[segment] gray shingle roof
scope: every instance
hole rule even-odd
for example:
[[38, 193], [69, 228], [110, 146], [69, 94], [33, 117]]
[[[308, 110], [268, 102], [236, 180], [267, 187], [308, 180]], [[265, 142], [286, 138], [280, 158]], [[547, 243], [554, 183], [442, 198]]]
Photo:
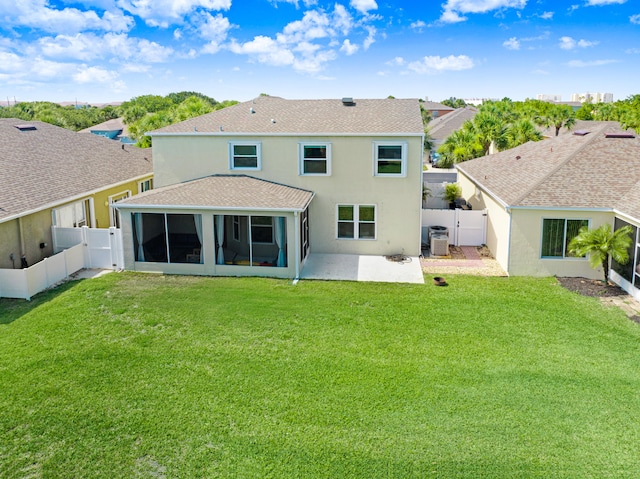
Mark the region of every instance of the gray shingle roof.
[[571, 208], [596, 208], [624, 210], [628, 214], [640, 219], [640, 199], [637, 191], [640, 187], [640, 138], [607, 138], [607, 132], [621, 131], [616, 121], [599, 123], [587, 136], [565, 135], [537, 142], [530, 142], [519, 147], [459, 164], [458, 169], [471, 178], [483, 189], [510, 207]]
[[465, 122], [474, 118], [477, 113], [477, 109], [471, 106], [468, 106], [464, 108], [458, 108], [452, 112], [434, 119], [430, 121], [427, 127], [430, 135], [436, 142], [441, 143], [445, 141], [453, 132], [461, 128]]
[[117, 203], [118, 207], [134, 207], [149, 206], [153, 207], [172, 206], [180, 206], [198, 208], [238, 208], [260, 210], [304, 210], [313, 197], [313, 192], [243, 175], [213, 175], [208, 177], [168, 186], [148, 191]]
[[242, 103], [156, 130], [152, 134], [189, 133], [220, 133], [220, 127], [224, 133], [289, 134], [401, 134], [422, 135], [423, 129], [418, 99], [354, 99], [354, 106], [345, 106], [340, 99], [300, 100], [288, 100], [276, 97], [262, 96], [250, 101]]
[[[96, 135], [78, 133], [46, 123], [36, 121], [28, 122], [16, 119], [0, 119], [0, 221], [54, 204], [62, 202], [67, 199], [148, 174], [152, 173], [151, 150], [126, 146], [123, 151], [121, 144]], [[15, 125], [31, 124], [35, 129], [20, 131]]]

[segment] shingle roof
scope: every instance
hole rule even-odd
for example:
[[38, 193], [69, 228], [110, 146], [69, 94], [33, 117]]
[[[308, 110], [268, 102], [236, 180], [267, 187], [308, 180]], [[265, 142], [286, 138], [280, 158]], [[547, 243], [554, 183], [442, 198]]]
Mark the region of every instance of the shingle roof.
[[[95, 135], [80, 134], [60, 127], [37, 121], [28, 122], [16, 119], [0, 119], [0, 221], [67, 200], [67, 199], [148, 174], [152, 173], [151, 150], [127, 146], [123, 150], [120, 143]], [[29, 124], [35, 128], [22, 131], [15, 126]]]
[[564, 135], [537, 142], [530, 142], [512, 149], [459, 164], [458, 169], [473, 180], [482, 188], [510, 207], [541, 207], [622, 209], [640, 219], [640, 199], [636, 192], [640, 187], [640, 138], [607, 138], [607, 132], [621, 131], [617, 122], [604, 122], [585, 135]]
[[221, 133], [292, 134], [399, 134], [422, 135], [423, 128], [418, 99], [354, 99], [353, 106], [345, 106], [340, 99], [300, 100], [286, 100], [278, 97], [262, 96], [250, 101], [241, 103], [156, 130], [150, 134], [193, 133]]
[[304, 210], [313, 197], [313, 192], [243, 175], [212, 175], [212, 176], [159, 188], [148, 191], [117, 203], [117, 207], [166, 206], [180, 206], [198, 208], [238, 208], [260, 210]]
[[439, 143], [443, 142], [455, 131], [461, 128], [465, 122], [474, 118], [478, 110], [470, 105], [466, 107], [457, 109], [452, 112], [434, 119], [430, 121], [427, 127], [430, 135], [435, 141]]
[[97, 130], [102, 131], [107, 131], [122, 130], [122, 135], [127, 135], [127, 126], [125, 125], [122, 117], [119, 118], [111, 119], [104, 122], [79, 131], [77, 133], [90, 133]]

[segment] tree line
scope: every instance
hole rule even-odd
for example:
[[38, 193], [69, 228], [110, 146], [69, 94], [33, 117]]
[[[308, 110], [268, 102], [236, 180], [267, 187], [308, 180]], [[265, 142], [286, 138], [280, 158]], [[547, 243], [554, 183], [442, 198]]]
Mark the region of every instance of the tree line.
[[[562, 128], [572, 129], [577, 120], [612, 120], [620, 122], [622, 128], [634, 130], [640, 134], [640, 95], [634, 95], [626, 99], [613, 103], [586, 103], [576, 111], [568, 105], [528, 99], [522, 102], [513, 101], [507, 98], [497, 101], [486, 101], [478, 108], [478, 112], [473, 119], [465, 122], [461, 128], [449, 136], [437, 151], [439, 156], [438, 167], [450, 167], [456, 163], [487, 155], [491, 153], [516, 147], [529, 141], [540, 141], [543, 137], [540, 128], [547, 128], [557, 137]], [[466, 106], [463, 100], [452, 97], [441, 103], [457, 108]], [[426, 128], [425, 150], [433, 149], [434, 144]]]
[[0, 118], [16, 118], [26, 121], [41, 121], [74, 131], [82, 130], [115, 118], [123, 117], [123, 123], [127, 126], [129, 136], [134, 139], [139, 147], [151, 147], [151, 138], [144, 133], [193, 117], [205, 114], [238, 103], [234, 100], [218, 101], [201, 93], [184, 91], [184, 92], [171, 93], [165, 96], [155, 95], [146, 95], [135, 97], [119, 106], [108, 105], [103, 107], [87, 106], [64, 106], [51, 102], [22, 102], [6, 107], [0, 108]]

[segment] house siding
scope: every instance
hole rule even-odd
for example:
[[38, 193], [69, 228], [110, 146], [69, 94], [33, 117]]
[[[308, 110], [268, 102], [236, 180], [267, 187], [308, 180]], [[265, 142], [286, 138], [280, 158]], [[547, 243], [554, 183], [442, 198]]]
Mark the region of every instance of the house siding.
[[[211, 135], [204, 134], [183, 136], [154, 136], [154, 150], [155, 186], [160, 187], [216, 174], [243, 174], [315, 192], [315, 197], [310, 206], [310, 227], [311, 251], [315, 253], [390, 254], [402, 253], [415, 256], [420, 254], [422, 138], [418, 136], [323, 136], [287, 136]], [[377, 240], [336, 240], [336, 204], [376, 204], [377, 225]], [[373, 173], [373, 141], [407, 142], [406, 176], [402, 177], [376, 177]], [[299, 176], [298, 146], [300, 142], [324, 142], [332, 144], [331, 176]], [[231, 141], [254, 141], [262, 143], [262, 170], [229, 170], [228, 146]]]
[[512, 209], [511, 252], [508, 273], [515, 276], [549, 276], [584, 277], [594, 279], [602, 278], [602, 268], [594, 269], [590, 267], [587, 258], [572, 258], [562, 259], [540, 258], [543, 219], [555, 218], [562, 219], [585, 219], [590, 221], [590, 228], [597, 228], [605, 223], [613, 224], [613, 213], [575, 210], [542, 210]]

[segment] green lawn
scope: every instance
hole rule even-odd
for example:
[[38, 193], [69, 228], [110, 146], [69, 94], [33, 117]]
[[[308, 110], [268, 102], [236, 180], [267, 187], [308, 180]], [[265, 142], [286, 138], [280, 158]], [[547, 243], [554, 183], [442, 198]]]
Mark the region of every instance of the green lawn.
[[447, 276], [448, 286], [303, 281], [294, 286], [278, 279], [199, 278], [115, 273], [96, 279], [68, 283], [29, 302], [0, 299], [0, 478], [494, 478], [638, 478], [640, 470], [640, 328], [616, 309], [606, 309], [595, 300], [567, 292], [552, 279]]

